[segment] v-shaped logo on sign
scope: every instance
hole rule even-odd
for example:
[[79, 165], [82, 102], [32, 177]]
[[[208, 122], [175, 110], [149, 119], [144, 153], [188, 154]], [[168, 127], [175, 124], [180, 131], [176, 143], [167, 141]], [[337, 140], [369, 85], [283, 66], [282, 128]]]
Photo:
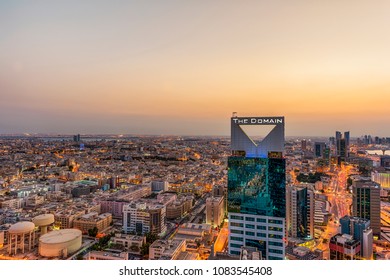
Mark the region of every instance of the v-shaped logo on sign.
[[262, 141], [276, 126], [277, 125], [253, 125], [247, 124], [249, 125], [243, 124], [238, 125], [241, 129], [246, 135], [253, 143], [257, 147]]

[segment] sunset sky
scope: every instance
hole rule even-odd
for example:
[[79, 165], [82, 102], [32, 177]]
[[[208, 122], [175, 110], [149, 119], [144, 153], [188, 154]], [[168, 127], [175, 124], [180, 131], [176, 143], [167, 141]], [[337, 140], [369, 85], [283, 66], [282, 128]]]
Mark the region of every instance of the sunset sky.
[[390, 136], [390, 1], [343, 0], [333, 1], [292, 0], [252, 1], [211, 1], [205, 0], [181, 1], [0, 1], [0, 133], [111, 133], [201, 135], [230, 135], [230, 116], [234, 110], [241, 116], [286, 116], [286, 136], [333, 136], [335, 130], [350, 130], [353, 138], [365, 134]]

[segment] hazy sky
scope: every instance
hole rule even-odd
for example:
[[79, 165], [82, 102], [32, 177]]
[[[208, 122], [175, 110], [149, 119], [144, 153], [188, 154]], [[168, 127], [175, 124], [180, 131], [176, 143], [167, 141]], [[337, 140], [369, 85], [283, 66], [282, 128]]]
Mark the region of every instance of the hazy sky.
[[206, 135], [228, 135], [230, 131], [230, 117], [234, 110], [241, 116], [286, 116], [286, 135], [333, 135], [335, 130], [351, 130], [352, 137], [366, 134], [390, 136], [390, 1], [342, 0], [313, 1], [269, 0], [211, 1], [207, 0], [181, 1], [0, 1], [0, 133], [27, 132], [56, 133], [108, 133]]

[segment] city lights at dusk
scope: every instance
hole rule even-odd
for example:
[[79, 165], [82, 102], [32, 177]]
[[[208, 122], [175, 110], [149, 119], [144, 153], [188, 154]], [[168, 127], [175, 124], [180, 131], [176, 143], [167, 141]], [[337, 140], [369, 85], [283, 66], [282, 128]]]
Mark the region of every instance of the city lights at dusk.
[[190, 279], [271, 277], [275, 279], [313, 278], [329, 279], [334, 275], [374, 279], [383, 278], [390, 252], [390, 0], [341, 0], [337, 1], [287, 0], [258, 0], [224, 1], [220, 0], [38, 1], [0, 1], [0, 276], [35, 279], [49, 275], [63, 279], [126, 279]]

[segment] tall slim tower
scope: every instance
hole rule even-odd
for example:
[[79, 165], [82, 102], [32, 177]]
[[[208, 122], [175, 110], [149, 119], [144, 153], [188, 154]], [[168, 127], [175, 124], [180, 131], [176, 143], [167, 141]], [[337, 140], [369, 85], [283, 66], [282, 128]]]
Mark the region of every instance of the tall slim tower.
[[309, 239], [314, 239], [314, 211], [315, 206], [314, 193], [313, 186], [308, 184], [300, 184], [302, 185], [290, 186], [287, 187], [287, 216], [286, 218], [288, 235], [294, 238]]
[[353, 205], [352, 212], [353, 216], [361, 218], [370, 220], [370, 225], [373, 231], [373, 236], [380, 238], [381, 230], [381, 220], [380, 197], [380, 186], [376, 183], [368, 179], [368, 180], [361, 179], [353, 181], [352, 187], [353, 193]]
[[350, 131], [344, 132], [344, 136], [342, 136], [342, 133], [338, 131], [336, 131], [336, 154], [338, 157], [338, 159], [339, 163], [343, 162], [348, 161], [349, 156], [350, 138]]
[[[231, 148], [232, 154], [228, 159], [228, 194], [229, 240], [229, 253], [239, 255], [241, 246], [249, 246], [257, 248], [265, 259], [282, 260], [285, 256], [285, 243], [286, 193], [285, 187], [286, 181], [286, 162], [283, 156], [284, 146], [284, 117], [232, 117], [231, 122]], [[271, 132], [262, 139], [256, 142], [245, 133], [245, 126], [267, 126]]]

